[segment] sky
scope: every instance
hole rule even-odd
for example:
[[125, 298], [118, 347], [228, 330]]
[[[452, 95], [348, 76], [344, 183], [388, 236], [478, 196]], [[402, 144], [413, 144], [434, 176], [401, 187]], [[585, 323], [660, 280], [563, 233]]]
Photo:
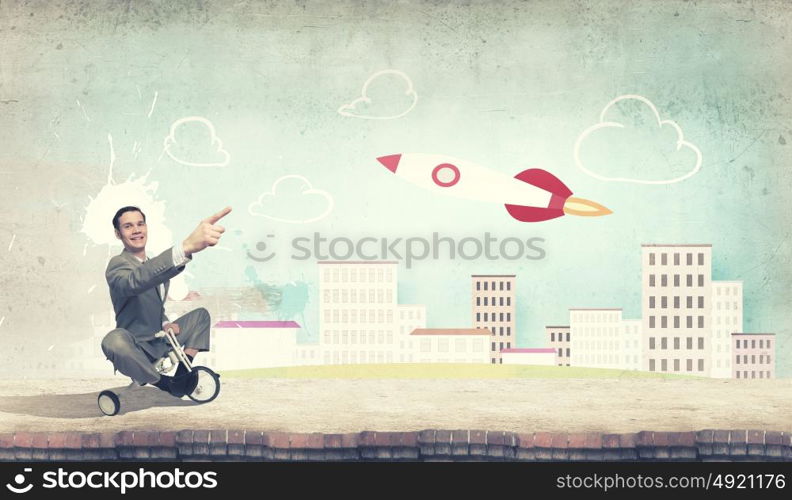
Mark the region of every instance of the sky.
[[[103, 273], [108, 257], [120, 252], [109, 221], [118, 205], [140, 203], [150, 212], [150, 251], [161, 250], [184, 238], [200, 220], [230, 204], [221, 245], [198, 255], [173, 290], [252, 286], [250, 267], [262, 282], [279, 286], [304, 282], [310, 290], [304, 325], [310, 336], [318, 333], [316, 259], [292, 259], [294, 238], [396, 239], [441, 237], [533, 241], [544, 258], [497, 259], [428, 259], [399, 263], [399, 303], [426, 304], [430, 328], [470, 326], [470, 274], [516, 274], [518, 346], [543, 346], [545, 324], [567, 324], [569, 307], [622, 307], [626, 318], [640, 318], [640, 247], [642, 243], [713, 244], [713, 279], [744, 281], [744, 330], [778, 335], [778, 375], [792, 375], [792, 328], [786, 320], [792, 279], [789, 206], [792, 197], [790, 97], [792, 38], [789, 7], [782, 2], [437, 2], [242, 2], [95, 3], [0, 4], [0, 142], [0, 172], [5, 192], [0, 207], [7, 216], [0, 226], [0, 339], [23, 334], [47, 341], [80, 336], [109, 304]], [[562, 180], [577, 196], [601, 203], [614, 212], [605, 218], [565, 217], [535, 224], [513, 220], [501, 204], [439, 195], [389, 172], [376, 158], [397, 153], [422, 153], [459, 159], [511, 177], [528, 168], [543, 168]], [[502, 186], [479, 185], [490, 194]]]

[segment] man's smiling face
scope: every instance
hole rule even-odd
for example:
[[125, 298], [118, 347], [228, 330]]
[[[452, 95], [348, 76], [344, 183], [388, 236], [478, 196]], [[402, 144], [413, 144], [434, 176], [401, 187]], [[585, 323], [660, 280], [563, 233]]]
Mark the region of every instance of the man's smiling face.
[[144, 251], [147, 240], [147, 227], [142, 213], [138, 211], [124, 212], [119, 219], [119, 228], [116, 232], [116, 236], [121, 240], [126, 250], [134, 254]]

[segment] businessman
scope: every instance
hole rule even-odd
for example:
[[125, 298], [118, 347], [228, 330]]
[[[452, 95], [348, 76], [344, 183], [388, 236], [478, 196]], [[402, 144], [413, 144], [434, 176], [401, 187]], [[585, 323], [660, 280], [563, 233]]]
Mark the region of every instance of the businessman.
[[229, 206], [202, 221], [184, 241], [151, 258], [146, 255], [147, 230], [145, 214], [138, 207], [126, 206], [117, 211], [112, 220], [116, 236], [123, 243], [124, 249], [107, 264], [106, 277], [116, 317], [116, 328], [107, 334], [102, 341], [102, 350], [117, 370], [142, 385], [151, 384], [177, 397], [192, 393], [197, 383], [197, 377], [180, 364], [173, 377], [159, 374], [152, 364], [169, 350], [170, 344], [163, 338], [154, 338], [158, 331], [172, 329], [191, 362], [199, 351], [209, 351], [210, 316], [206, 309], [200, 308], [192, 311], [171, 322], [165, 314], [164, 307], [170, 279], [182, 272], [194, 254], [217, 244], [225, 229], [216, 223], [232, 210]]

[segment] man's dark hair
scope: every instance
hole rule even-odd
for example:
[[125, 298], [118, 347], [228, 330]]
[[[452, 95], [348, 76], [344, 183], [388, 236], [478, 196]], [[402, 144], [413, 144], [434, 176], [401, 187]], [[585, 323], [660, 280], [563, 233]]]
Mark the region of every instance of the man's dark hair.
[[140, 212], [143, 217], [144, 223], [146, 220], [146, 216], [140, 208], [133, 206], [125, 206], [118, 210], [113, 218], [112, 222], [115, 230], [119, 230], [119, 219], [124, 213], [129, 212], [135, 211]]

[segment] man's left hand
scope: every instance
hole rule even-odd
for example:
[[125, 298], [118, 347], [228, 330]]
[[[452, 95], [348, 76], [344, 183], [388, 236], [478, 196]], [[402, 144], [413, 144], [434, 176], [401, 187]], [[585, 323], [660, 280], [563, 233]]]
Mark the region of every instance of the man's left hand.
[[168, 323], [163, 326], [163, 331], [167, 331], [169, 328], [172, 329], [174, 335], [178, 335], [180, 333], [180, 329], [178, 324], [176, 323]]

